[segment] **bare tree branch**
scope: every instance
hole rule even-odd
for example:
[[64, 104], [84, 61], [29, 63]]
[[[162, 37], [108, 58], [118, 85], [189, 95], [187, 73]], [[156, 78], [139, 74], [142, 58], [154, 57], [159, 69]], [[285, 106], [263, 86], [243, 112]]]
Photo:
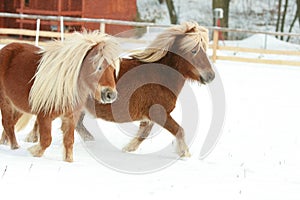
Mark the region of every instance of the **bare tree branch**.
[[171, 24], [177, 24], [178, 20], [176, 11], [174, 5], [173, 0], [158, 0], [161, 5], [164, 2], [166, 2], [169, 14]]
[[[281, 10], [282, 0], [279, 0], [278, 5], [277, 19], [276, 26], [276, 32], [280, 31], [279, 30], [280, 21], [281, 17]], [[275, 37], [278, 38], [278, 36]]]
[[[285, 21], [287, 10], [288, 4], [288, 0], [285, 0], [284, 10], [282, 19], [281, 23], [281, 27], [280, 31], [283, 32], [284, 32], [284, 27]], [[281, 36], [280, 39], [283, 40], [283, 36]]]
[[[289, 30], [289, 34], [291, 32], [298, 17], [298, 7], [297, 10], [295, 14], [294, 18], [291, 24]], [[291, 37], [292, 36], [288, 36], [286, 40], [288, 43], [289, 41]]]
[[299, 25], [300, 27], [300, 0], [295, 1], [297, 2], [297, 14]]

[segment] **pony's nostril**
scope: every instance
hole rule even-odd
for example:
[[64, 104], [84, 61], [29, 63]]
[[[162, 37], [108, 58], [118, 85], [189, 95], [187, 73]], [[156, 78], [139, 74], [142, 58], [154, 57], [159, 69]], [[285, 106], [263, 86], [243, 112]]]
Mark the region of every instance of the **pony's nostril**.
[[111, 90], [112, 89], [104, 89], [106, 90], [102, 91], [101, 96], [102, 102], [105, 103], [110, 103], [114, 101], [115, 99], [116, 101], [117, 94], [116, 92]]
[[209, 83], [214, 80], [215, 76], [215, 73], [213, 72], [211, 73], [207, 73], [202, 76], [200, 76], [200, 78], [201, 82], [205, 84], [205, 83]]
[[106, 98], [109, 100], [111, 100], [115, 99], [115, 95], [114, 92], [107, 92], [106, 94]]
[[215, 73], [210, 73], [209, 78], [210, 81], [213, 81], [215, 77]]
[[111, 99], [111, 93], [107, 93], [106, 96], [107, 99]]

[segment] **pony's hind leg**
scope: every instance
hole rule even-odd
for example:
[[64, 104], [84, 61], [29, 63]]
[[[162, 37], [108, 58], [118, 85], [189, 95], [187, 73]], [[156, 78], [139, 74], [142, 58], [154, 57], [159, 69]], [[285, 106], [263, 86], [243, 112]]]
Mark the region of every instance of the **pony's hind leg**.
[[33, 146], [28, 149], [34, 157], [41, 157], [44, 153], [46, 149], [46, 148], [50, 146], [52, 140], [51, 133], [51, 128], [52, 118], [45, 116], [43, 115], [45, 114], [39, 114], [36, 119], [38, 123], [38, 131], [40, 135], [40, 139], [39, 143]]
[[6, 145], [8, 143], [8, 139], [4, 130], [3, 129], [2, 135], [0, 140], [0, 144]]
[[82, 112], [80, 116], [76, 126], [76, 130], [80, 136], [83, 140], [84, 141], [93, 141], [95, 140], [93, 136], [86, 128], [83, 123], [84, 116], [85, 116], [84, 112]]
[[167, 115], [165, 120], [161, 120], [151, 119], [162, 126], [170, 132], [176, 137], [177, 143], [177, 152], [180, 157], [189, 157], [192, 155], [189, 153], [189, 149], [185, 142], [184, 135], [184, 131], [182, 127], [169, 115]]
[[123, 149], [123, 151], [130, 152], [135, 151], [144, 140], [145, 139], [147, 138], [150, 133], [152, 128], [154, 124], [152, 121], [146, 120], [148, 121], [141, 121], [140, 124], [138, 132], [136, 137], [131, 140]]
[[38, 142], [39, 138], [38, 125], [37, 121], [36, 120], [33, 128], [31, 132], [26, 136], [25, 141], [27, 142], [31, 142], [33, 143]]
[[11, 149], [18, 149], [19, 147], [19, 146], [16, 139], [14, 128], [15, 125], [18, 120], [22, 115], [21, 113], [15, 110], [8, 104], [6, 106], [1, 108], [2, 119], [2, 123], [4, 130], [1, 138], [1, 142], [5, 143], [6, 141], [7, 140], [10, 145]]

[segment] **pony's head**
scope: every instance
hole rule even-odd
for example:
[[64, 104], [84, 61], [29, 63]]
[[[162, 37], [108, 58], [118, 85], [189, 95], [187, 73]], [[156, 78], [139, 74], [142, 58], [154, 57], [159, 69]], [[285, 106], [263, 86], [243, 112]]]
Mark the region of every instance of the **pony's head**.
[[133, 55], [133, 57], [138, 59], [144, 62], [154, 62], [164, 58], [169, 60], [170, 66], [174, 67], [186, 77], [186, 78], [198, 81], [204, 84], [210, 82], [215, 78], [215, 74], [212, 68], [212, 65], [206, 53], [208, 46], [209, 39], [208, 34], [208, 30], [205, 28], [200, 26], [195, 22], [185, 22], [180, 25], [176, 25], [171, 27], [167, 29], [162, 33], [158, 35], [154, 41], [149, 45], [149, 47], [142, 52]]
[[104, 103], [110, 103], [116, 99], [116, 90], [115, 79], [118, 74], [120, 64], [119, 60], [120, 46], [113, 37], [96, 31], [92, 32], [85, 31], [82, 33], [74, 33], [63, 41], [65, 42], [55, 41], [51, 42], [41, 51], [42, 57], [38, 66], [33, 85], [30, 92], [30, 103], [33, 112], [43, 112], [48, 113], [53, 111], [62, 113], [74, 108], [79, 105], [83, 105], [89, 95], [93, 95], [98, 100]]
[[102, 67], [102, 70], [98, 84], [98, 85], [94, 94], [94, 99], [95, 99], [104, 104], [109, 103], [111, 103], [117, 99], [116, 82], [115, 84], [116, 76], [112, 76], [110, 75], [114, 74], [115, 70], [111, 65], [107, 65], [104, 67]]
[[80, 74], [80, 80], [83, 80], [87, 86], [93, 90], [93, 97], [97, 100], [102, 103], [111, 103], [116, 100], [117, 96], [116, 85], [115, 81], [119, 71], [120, 63], [119, 56], [118, 52], [119, 48], [118, 44], [109, 36], [106, 37], [110, 37], [108, 41], [103, 41], [95, 45], [88, 53], [82, 64], [82, 70], [84, 69], [83, 73]]

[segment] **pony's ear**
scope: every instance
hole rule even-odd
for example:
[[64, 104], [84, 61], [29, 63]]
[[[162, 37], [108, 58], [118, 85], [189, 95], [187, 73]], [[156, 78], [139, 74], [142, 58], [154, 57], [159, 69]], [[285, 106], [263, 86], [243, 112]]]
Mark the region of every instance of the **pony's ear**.
[[192, 33], [196, 32], [196, 28], [194, 27], [190, 28], [185, 32], [188, 33]]
[[185, 31], [183, 32], [188, 33], [192, 33], [197, 31], [197, 24], [195, 22], [191, 22], [187, 21], [189, 22], [183, 22], [182, 25], [185, 26]]

